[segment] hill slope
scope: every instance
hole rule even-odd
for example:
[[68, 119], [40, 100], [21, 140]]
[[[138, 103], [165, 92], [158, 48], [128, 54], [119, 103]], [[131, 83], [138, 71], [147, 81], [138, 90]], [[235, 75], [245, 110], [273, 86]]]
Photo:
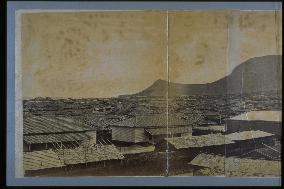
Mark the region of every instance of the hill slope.
[[212, 95], [223, 94], [230, 93], [228, 94], [247, 93], [256, 92], [277, 91], [282, 92], [282, 55], [267, 55], [269, 56], [258, 57], [252, 58], [239, 65], [233, 70], [231, 74], [221, 79], [211, 83], [203, 84], [189, 84], [169, 83], [164, 80], [158, 80], [154, 82], [151, 86], [140, 92], [133, 95], [150, 96], [162, 96], [166, 95], [167, 89], [169, 92], [169, 96], [193, 95], [198, 94], [203, 94]]

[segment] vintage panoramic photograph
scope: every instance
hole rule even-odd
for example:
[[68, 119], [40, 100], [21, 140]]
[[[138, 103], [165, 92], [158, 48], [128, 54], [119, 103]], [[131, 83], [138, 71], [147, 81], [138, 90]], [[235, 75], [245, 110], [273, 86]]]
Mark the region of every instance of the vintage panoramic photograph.
[[16, 160], [18, 169], [24, 177], [67, 177], [90, 176], [202, 176], [245, 177], [281, 177], [282, 77], [282, 11], [256, 10], [252, 11], [238, 10], [146, 10], [132, 11], [128, 10], [106, 11], [41, 11], [18, 11], [16, 25], [16, 80], [16, 135]]

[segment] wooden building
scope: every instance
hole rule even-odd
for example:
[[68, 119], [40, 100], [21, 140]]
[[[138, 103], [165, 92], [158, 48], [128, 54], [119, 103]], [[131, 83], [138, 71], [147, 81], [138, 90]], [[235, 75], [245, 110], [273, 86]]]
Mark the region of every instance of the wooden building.
[[167, 116], [166, 114], [151, 114], [149, 115], [145, 115], [135, 116], [113, 124], [110, 126], [112, 130], [112, 140], [117, 141], [131, 143], [141, 143], [145, 142], [154, 143], [164, 138], [169, 136], [174, 137], [187, 135], [192, 133], [192, 125], [195, 124], [191, 119], [185, 119], [177, 115], [171, 115]]
[[223, 133], [221, 134], [225, 133], [225, 125], [209, 125], [205, 126], [201, 126], [195, 127], [193, 128], [193, 132], [192, 134], [196, 136], [199, 135], [205, 135], [210, 134]]
[[24, 147], [24, 151], [43, 150], [59, 148], [65, 147], [70, 148], [74, 148], [79, 146], [82, 141], [88, 141], [96, 145], [96, 130], [88, 127], [82, 123], [72, 119], [64, 117], [54, 116], [25, 116], [23, 122], [23, 133]]
[[200, 153], [211, 153], [224, 155], [231, 156], [240, 156], [258, 148], [262, 148], [265, 144], [269, 145], [273, 145], [274, 134], [272, 134], [261, 131], [243, 131], [245, 132], [234, 133], [226, 135], [219, 134], [213, 134], [193, 136], [180, 137], [166, 138], [163, 140], [156, 144], [156, 151], [163, 151], [168, 150], [173, 153], [179, 156], [184, 156], [184, 157], [188, 156], [189, 159], [196, 155]]
[[231, 133], [244, 131], [255, 130], [265, 131], [266, 132], [275, 134], [277, 136], [281, 136], [282, 115], [282, 111], [251, 111], [231, 118], [226, 120], [226, 133]]
[[273, 134], [261, 131], [242, 131], [244, 132], [230, 133], [232, 134], [223, 135], [219, 133], [215, 134], [202, 135], [194, 136], [176, 137], [170, 138], [165, 138], [165, 142], [166, 141], [176, 149], [183, 149], [196, 147], [217, 146], [224, 145], [235, 144], [241, 141], [253, 141], [255, 144], [258, 140], [263, 141], [263, 139], [271, 140], [272, 141], [274, 135]]
[[123, 159], [124, 157], [120, 151], [112, 144], [103, 140], [99, 140], [97, 145], [96, 130], [88, 127], [84, 124], [72, 119], [64, 117], [46, 116], [30, 116], [24, 118], [24, 145], [23, 166], [26, 174], [34, 173], [35, 172], [55, 171], [64, 167], [72, 165], [92, 163], [101, 162], [105, 163], [114, 160], [114, 161]]
[[107, 145], [87, 143], [93, 145], [81, 145], [75, 148], [63, 148], [44, 150], [28, 152], [24, 152], [24, 156], [23, 158], [24, 162], [23, 165], [24, 169], [27, 173], [31, 173], [31, 171], [42, 171], [53, 170], [57, 168], [60, 168], [72, 165], [77, 165], [91, 163], [100, 162], [104, 162], [104, 164], [109, 161], [114, 160], [120, 160], [124, 158], [124, 157], [114, 145]]

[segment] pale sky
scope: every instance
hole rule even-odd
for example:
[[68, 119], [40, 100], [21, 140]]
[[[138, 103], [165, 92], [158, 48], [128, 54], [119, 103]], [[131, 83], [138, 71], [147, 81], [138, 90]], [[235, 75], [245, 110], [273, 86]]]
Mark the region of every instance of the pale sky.
[[23, 33], [22, 37], [23, 49], [22, 53], [23, 61], [23, 97], [40, 96], [63, 97], [108, 97], [137, 92], [149, 86], [157, 79], [166, 79], [166, 13], [148, 11], [118, 12], [109, 12], [43, 13], [23, 14]]
[[[22, 18], [22, 77], [23, 97], [47, 96], [52, 97], [111, 97], [123, 94], [130, 94], [138, 92], [148, 87], [157, 79], [167, 79], [167, 56], [166, 52], [167, 42], [167, 19], [166, 12], [156, 11], [106, 11], [102, 12], [36, 13], [23, 13]], [[212, 82], [225, 76], [237, 65], [246, 60], [253, 57], [282, 53], [281, 13], [276, 14], [272, 11], [248, 11], [244, 12], [216, 11], [183, 11], [177, 12], [169, 11], [169, 18], [169, 72], [170, 81], [184, 83], [203, 83]]]
[[212, 82], [222, 78], [231, 73], [232, 69], [250, 58], [261, 56], [270, 55], [281, 54], [282, 50], [282, 15], [279, 11], [276, 15], [275, 11], [182, 11], [170, 13], [170, 55], [170, 81], [175, 82], [196, 84]]

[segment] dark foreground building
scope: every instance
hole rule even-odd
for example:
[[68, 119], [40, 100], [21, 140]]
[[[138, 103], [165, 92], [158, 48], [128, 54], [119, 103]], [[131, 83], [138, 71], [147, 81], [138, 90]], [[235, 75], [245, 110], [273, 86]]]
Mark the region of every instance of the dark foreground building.
[[258, 130], [274, 134], [280, 137], [281, 136], [281, 132], [282, 112], [280, 111], [251, 111], [231, 118], [227, 120], [226, 121], [226, 133], [232, 133], [237, 132], [254, 130]]

